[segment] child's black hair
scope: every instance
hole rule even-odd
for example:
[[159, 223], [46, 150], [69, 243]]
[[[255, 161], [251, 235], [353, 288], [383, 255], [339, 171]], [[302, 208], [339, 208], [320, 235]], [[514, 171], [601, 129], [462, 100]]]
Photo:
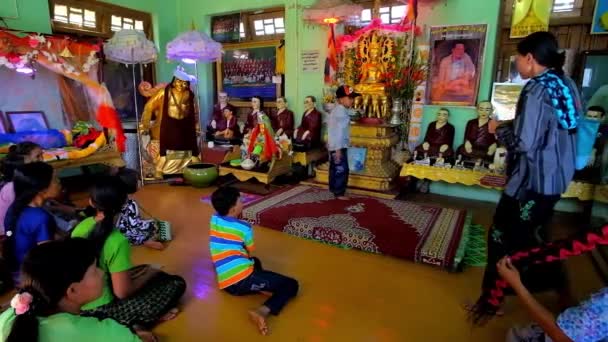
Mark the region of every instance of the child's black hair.
[[601, 116], [604, 117], [606, 113], [606, 111], [603, 107], [599, 106], [592, 106], [587, 109], [589, 111], [593, 111], [601, 113]]
[[88, 239], [92, 240], [96, 251], [99, 256], [106, 240], [115, 228], [114, 224], [116, 216], [120, 214], [121, 209], [127, 200], [127, 192], [123, 189], [122, 182], [116, 177], [107, 176], [101, 178], [96, 182], [91, 191], [91, 201], [96, 210], [104, 214], [103, 220], [97, 224], [93, 231], [89, 234]]
[[23, 262], [21, 275], [23, 287], [19, 290], [19, 294], [28, 293], [33, 297], [28, 311], [15, 317], [9, 334], [6, 340], [8, 342], [37, 342], [39, 337], [39, 324], [38, 317], [44, 317], [57, 312], [57, 306], [59, 302], [65, 295], [71, 284], [82, 281], [89, 267], [95, 262], [96, 256], [90, 241], [79, 238], [53, 241], [36, 246], [28, 252]]
[[25, 210], [38, 194], [49, 188], [53, 180], [54, 172], [53, 168], [48, 164], [41, 162], [35, 162], [19, 166], [14, 172], [13, 180], [15, 193], [15, 199], [11, 207], [11, 211], [5, 221], [5, 225], [7, 240], [4, 246], [3, 255], [13, 269], [17, 268], [15, 257], [15, 239], [18, 222], [22, 212]]
[[214, 191], [211, 197], [211, 201], [214, 208], [218, 214], [222, 216], [226, 216], [229, 212], [231, 208], [235, 206], [240, 196], [240, 192], [236, 188], [228, 186], [224, 186], [226, 187], [221, 187]]
[[133, 194], [137, 192], [138, 188], [139, 181], [139, 177], [138, 172], [132, 169], [128, 168], [121, 168], [116, 175], [122, 184], [124, 191], [128, 194]]
[[0, 171], [2, 174], [2, 182], [4, 183], [12, 181], [15, 169], [20, 166], [24, 164], [25, 157], [31, 154], [35, 149], [41, 149], [41, 146], [35, 143], [27, 141], [26, 141], [10, 146], [8, 153], [2, 161], [0, 165]]

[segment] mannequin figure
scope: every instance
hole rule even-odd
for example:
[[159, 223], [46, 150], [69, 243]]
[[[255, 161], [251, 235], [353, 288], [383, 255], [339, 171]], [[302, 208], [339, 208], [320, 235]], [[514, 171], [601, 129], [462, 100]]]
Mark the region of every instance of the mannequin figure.
[[251, 101], [252, 111], [248, 114], [246, 122], [243, 131], [243, 135], [249, 135], [253, 129], [257, 126], [258, 122], [258, 114], [262, 114], [265, 116], [267, 115], [263, 111], [263, 99], [258, 96], [252, 96]]
[[236, 107], [235, 107], [229, 103], [229, 99], [227, 93], [221, 91], [218, 95], [218, 103], [213, 106], [212, 117], [211, 115], [210, 121], [207, 127], [207, 140], [211, 141], [217, 131], [221, 131], [226, 129], [225, 121], [223, 112], [225, 108], [230, 108], [233, 113], [236, 113]]
[[436, 157], [441, 154], [442, 158], [449, 158], [453, 156], [453, 151], [452, 147], [454, 139], [455, 127], [448, 122], [449, 116], [449, 109], [441, 108], [437, 113], [437, 119], [428, 126], [424, 140], [424, 142], [415, 149], [420, 154], [427, 154], [431, 157]]
[[463, 145], [459, 147], [458, 154], [463, 155], [465, 159], [474, 160], [483, 159], [488, 161], [492, 161], [494, 155], [497, 147], [495, 135], [490, 132], [489, 127], [490, 117], [493, 111], [493, 107], [491, 103], [487, 101], [479, 103], [477, 108], [478, 118], [469, 121], [466, 126], [465, 135], [465, 141]]
[[232, 108], [227, 106], [223, 109], [224, 119], [224, 123], [225, 129], [216, 131], [214, 135], [215, 141], [218, 145], [241, 145], [241, 134], [240, 129], [237, 122], [237, 119]]
[[294, 113], [287, 108], [288, 104], [284, 97], [278, 97], [276, 100], [277, 108], [277, 112], [270, 117], [273, 128], [277, 137], [281, 137], [284, 133], [287, 137], [292, 137], [294, 130]]
[[316, 98], [313, 96], [306, 96], [304, 103], [305, 110], [302, 117], [301, 124], [294, 132], [294, 142], [293, 147], [295, 151], [304, 152], [321, 145], [321, 135], [322, 115], [316, 108]]

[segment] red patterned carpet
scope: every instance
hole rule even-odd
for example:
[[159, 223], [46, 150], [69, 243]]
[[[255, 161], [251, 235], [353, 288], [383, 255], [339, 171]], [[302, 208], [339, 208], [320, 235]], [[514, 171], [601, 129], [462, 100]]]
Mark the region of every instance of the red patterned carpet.
[[299, 185], [278, 192], [248, 204], [243, 212], [243, 218], [253, 224], [285, 232], [296, 236], [320, 241], [348, 248], [354, 248], [369, 252], [383, 254], [418, 262], [430, 264], [452, 269], [457, 267], [463, 258], [467, 239], [462, 238], [468, 227], [467, 211], [423, 205], [410, 202], [353, 195], [349, 200], [337, 200], [325, 189]]

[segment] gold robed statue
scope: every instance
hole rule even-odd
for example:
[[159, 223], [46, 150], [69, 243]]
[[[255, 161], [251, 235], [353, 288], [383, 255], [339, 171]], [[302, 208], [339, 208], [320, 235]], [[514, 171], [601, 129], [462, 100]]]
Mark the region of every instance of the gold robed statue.
[[387, 119], [390, 112], [389, 103], [389, 95], [387, 94], [385, 82], [388, 68], [388, 64], [391, 58], [395, 44], [392, 38], [378, 35], [376, 31], [373, 31], [359, 40], [357, 48], [358, 53], [362, 62], [359, 73], [359, 83], [354, 86], [356, 92], [363, 94], [355, 100], [354, 108], [359, 110], [367, 117], [374, 118]]
[[192, 162], [199, 162], [197, 141], [198, 121], [194, 94], [189, 87], [193, 77], [187, 74], [182, 67], [178, 67], [170, 84], [163, 87], [157, 87], [147, 92], [143, 91], [144, 85], [140, 85], [140, 92], [145, 96], [150, 97], [144, 108], [139, 128], [143, 143], [142, 149], [146, 152], [143, 166], [145, 179], [163, 179], [165, 175], [181, 174], [183, 169]]

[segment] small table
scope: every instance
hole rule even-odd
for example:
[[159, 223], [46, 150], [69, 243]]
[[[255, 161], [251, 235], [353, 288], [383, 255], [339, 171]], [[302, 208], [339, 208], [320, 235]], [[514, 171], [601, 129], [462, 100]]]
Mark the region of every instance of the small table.
[[283, 155], [281, 159], [274, 158], [269, 162], [268, 171], [266, 172], [262, 172], [254, 170], [246, 170], [240, 167], [233, 167], [228, 164], [229, 160], [240, 159], [240, 150], [236, 147], [232, 152], [228, 153], [225, 158], [227, 160], [219, 166], [219, 175], [221, 176], [232, 175], [242, 182], [246, 181], [253, 178], [264, 184], [269, 184], [277, 178], [278, 176], [291, 173], [292, 157], [286, 154]]

